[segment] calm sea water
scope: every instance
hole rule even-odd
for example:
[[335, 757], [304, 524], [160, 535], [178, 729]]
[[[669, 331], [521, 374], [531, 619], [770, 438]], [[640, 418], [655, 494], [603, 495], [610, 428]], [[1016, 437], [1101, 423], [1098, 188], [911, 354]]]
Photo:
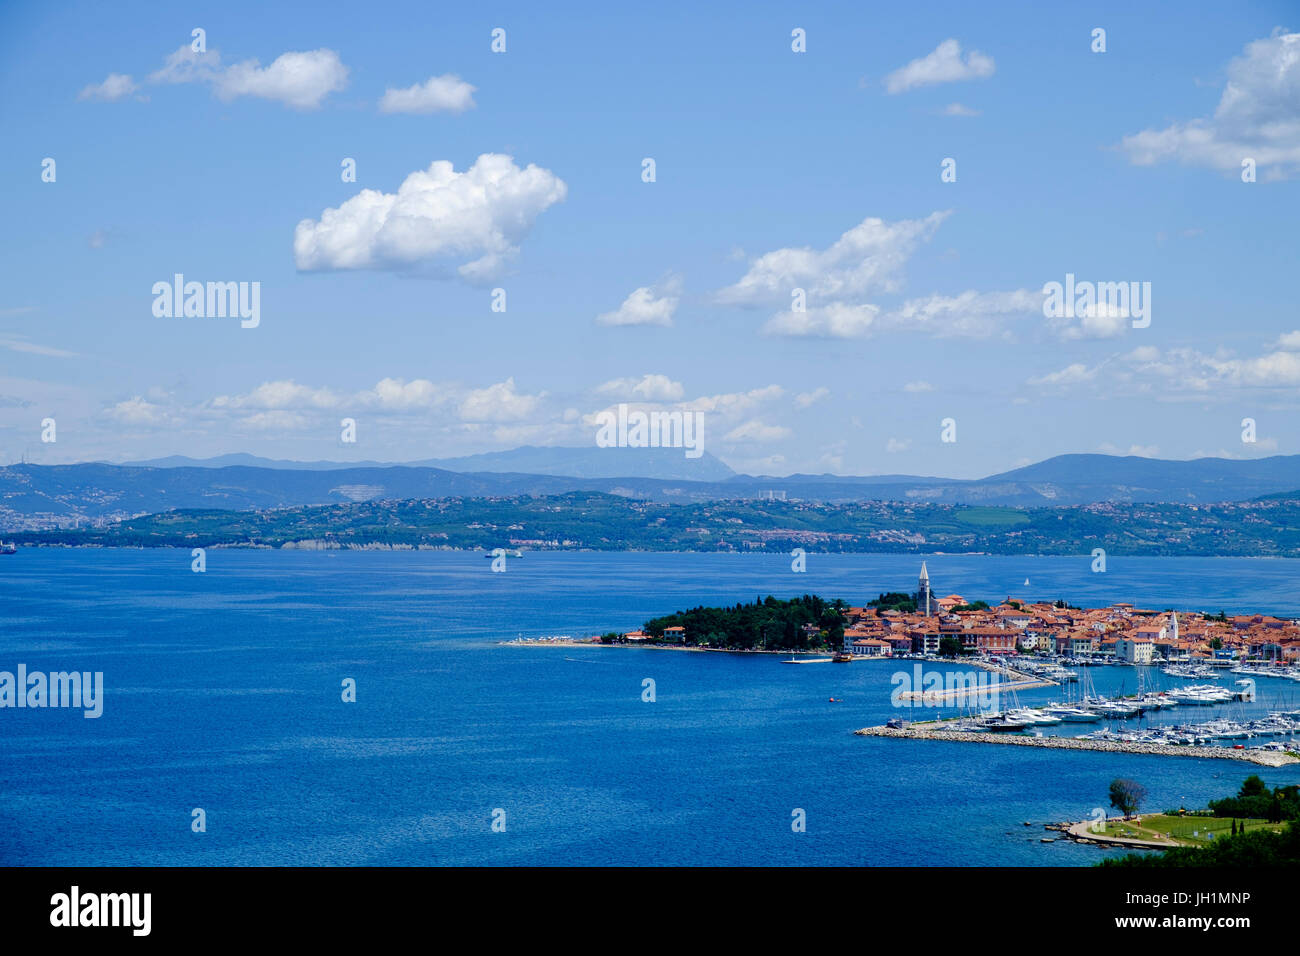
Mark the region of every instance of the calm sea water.
[[[913, 590], [919, 558], [875, 555], [809, 556], [807, 574], [791, 574], [788, 556], [682, 554], [528, 554], [497, 575], [478, 554], [209, 551], [206, 574], [191, 573], [189, 551], [27, 549], [0, 560], [0, 669], [104, 671], [105, 713], [96, 721], [62, 710], [0, 710], [0, 865], [597, 864], [1086, 865], [1105, 851], [1064, 842], [1041, 844], [1042, 822], [1087, 818], [1117, 775], [1145, 784], [1151, 809], [1204, 805], [1256, 771], [1272, 784], [1300, 782], [1296, 768], [1273, 770], [1226, 762], [859, 738], [850, 731], [897, 715], [888, 703], [896, 662], [791, 666], [770, 655], [689, 654], [652, 650], [507, 647], [504, 638], [628, 629], [655, 615], [690, 606], [811, 592], [861, 603], [883, 590]], [[1088, 558], [926, 556], [935, 589], [975, 598], [1067, 599], [1079, 606], [1128, 600], [1142, 606], [1300, 614], [1296, 564], [1280, 560], [1112, 558], [1106, 574], [1091, 574]], [[1300, 706], [1297, 684], [1261, 679], [1264, 704]], [[1093, 669], [1098, 688], [1136, 687], [1132, 667]], [[342, 703], [339, 685], [348, 676], [358, 682], [358, 702]], [[206, 810], [207, 833], [191, 833], [191, 810]], [[795, 808], [806, 811], [807, 832], [790, 829]], [[657, 701], [642, 702], [643, 679], [654, 679]], [[497, 809], [504, 810], [505, 833], [490, 828]]]

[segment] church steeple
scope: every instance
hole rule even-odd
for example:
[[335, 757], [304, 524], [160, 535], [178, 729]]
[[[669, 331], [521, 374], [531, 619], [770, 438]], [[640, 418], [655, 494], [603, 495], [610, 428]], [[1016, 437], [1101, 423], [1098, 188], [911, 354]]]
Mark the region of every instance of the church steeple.
[[915, 597], [917, 611], [927, 617], [932, 615], [932, 595], [926, 563], [923, 561], [918, 581], [918, 591]]

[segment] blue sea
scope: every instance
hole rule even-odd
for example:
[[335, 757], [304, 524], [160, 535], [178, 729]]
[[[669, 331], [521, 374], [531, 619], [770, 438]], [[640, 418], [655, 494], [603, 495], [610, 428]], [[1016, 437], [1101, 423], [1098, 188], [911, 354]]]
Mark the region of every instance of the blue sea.
[[[1114, 777], [1133, 777], [1149, 790], [1147, 809], [1202, 806], [1257, 772], [1271, 784], [1300, 782], [1297, 767], [1273, 770], [1225, 761], [886, 740], [853, 736], [852, 730], [899, 715], [889, 702], [896, 662], [790, 666], [773, 655], [675, 652], [647, 649], [503, 646], [504, 639], [631, 629], [650, 617], [688, 607], [814, 592], [860, 605], [882, 591], [914, 589], [920, 556], [809, 554], [806, 574], [794, 574], [784, 555], [529, 553], [495, 574], [481, 553], [208, 550], [206, 573], [192, 573], [190, 551], [24, 549], [0, 559], [0, 670], [103, 671], [106, 688], [102, 718], [85, 720], [80, 710], [0, 709], [0, 865], [1088, 865], [1108, 852], [1067, 842], [1041, 843], [1044, 822], [1088, 819]], [[1297, 564], [1281, 560], [1111, 558], [1106, 573], [1091, 573], [1091, 559], [926, 555], [934, 588], [971, 599], [1066, 599], [1079, 606], [1125, 601], [1148, 607], [1300, 615]], [[1300, 684], [1261, 678], [1261, 706], [1300, 705]], [[1136, 689], [1136, 668], [1089, 668], [1099, 690]], [[1023, 704], [1060, 696], [1043, 690], [1022, 693]], [[194, 809], [204, 810], [207, 832], [191, 831]], [[356, 680], [356, 702], [341, 700], [346, 678]], [[654, 681], [655, 701], [642, 700], [645, 679]], [[798, 809], [806, 816], [806, 832], [791, 829]]]

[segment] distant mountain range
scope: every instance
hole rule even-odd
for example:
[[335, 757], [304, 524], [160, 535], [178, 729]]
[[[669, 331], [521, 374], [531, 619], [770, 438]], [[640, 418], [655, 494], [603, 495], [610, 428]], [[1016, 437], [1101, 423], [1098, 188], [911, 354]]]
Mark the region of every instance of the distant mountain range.
[[719, 481], [734, 476], [736, 472], [707, 451], [697, 458], [686, 458], [681, 449], [655, 448], [624, 448], [523, 446], [512, 450], [445, 459], [429, 459], [397, 463], [369, 461], [344, 462], [324, 461], [303, 462], [262, 458], [246, 454], [231, 454], [205, 459], [177, 456], [126, 463], [135, 466], [165, 468], [191, 467], [214, 468], [237, 466], [293, 470], [333, 470], [394, 467], [431, 468], [464, 473], [510, 473], [588, 478], [613, 478], [629, 476], [675, 480]]
[[[192, 463], [187, 459], [163, 459], [148, 465], [14, 465], [0, 468], [0, 530], [47, 528], [187, 508], [250, 510], [382, 499], [550, 495], [589, 490], [662, 503], [695, 503], [729, 499], [778, 498], [836, 504], [872, 500], [938, 504], [971, 504], [1025, 507], [1119, 502], [1205, 503], [1247, 500], [1300, 489], [1300, 456], [1277, 456], [1253, 460], [1205, 459], [1174, 461], [1100, 455], [1065, 455], [983, 479], [962, 480], [900, 475], [871, 476], [795, 475], [779, 478], [738, 475], [710, 455], [691, 461], [675, 450], [525, 448], [442, 462], [458, 466], [279, 462], [236, 455]], [[698, 467], [700, 478], [663, 473]], [[550, 471], [510, 471], [517, 464]], [[257, 464], [230, 464], [232, 458]]]
[[101, 527], [14, 532], [16, 544], [106, 547], [247, 547], [385, 550], [395, 548], [643, 551], [788, 552], [799, 546], [823, 552], [1031, 554], [1075, 556], [1084, 575], [1097, 546], [1110, 555], [1300, 557], [1300, 497], [1200, 506], [1167, 503], [1025, 508], [875, 502], [838, 504], [757, 500], [666, 505], [598, 493], [576, 492], [563, 495], [500, 498], [376, 501], [263, 511], [178, 510], [128, 519]]

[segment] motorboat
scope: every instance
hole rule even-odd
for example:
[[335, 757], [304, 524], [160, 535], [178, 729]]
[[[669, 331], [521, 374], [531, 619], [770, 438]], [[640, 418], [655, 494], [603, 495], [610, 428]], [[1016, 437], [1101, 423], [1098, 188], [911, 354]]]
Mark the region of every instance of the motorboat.
[[1095, 723], [1101, 721], [1102, 715], [1091, 711], [1076, 707], [1068, 706], [1046, 707], [1044, 713], [1060, 718], [1063, 723]]

